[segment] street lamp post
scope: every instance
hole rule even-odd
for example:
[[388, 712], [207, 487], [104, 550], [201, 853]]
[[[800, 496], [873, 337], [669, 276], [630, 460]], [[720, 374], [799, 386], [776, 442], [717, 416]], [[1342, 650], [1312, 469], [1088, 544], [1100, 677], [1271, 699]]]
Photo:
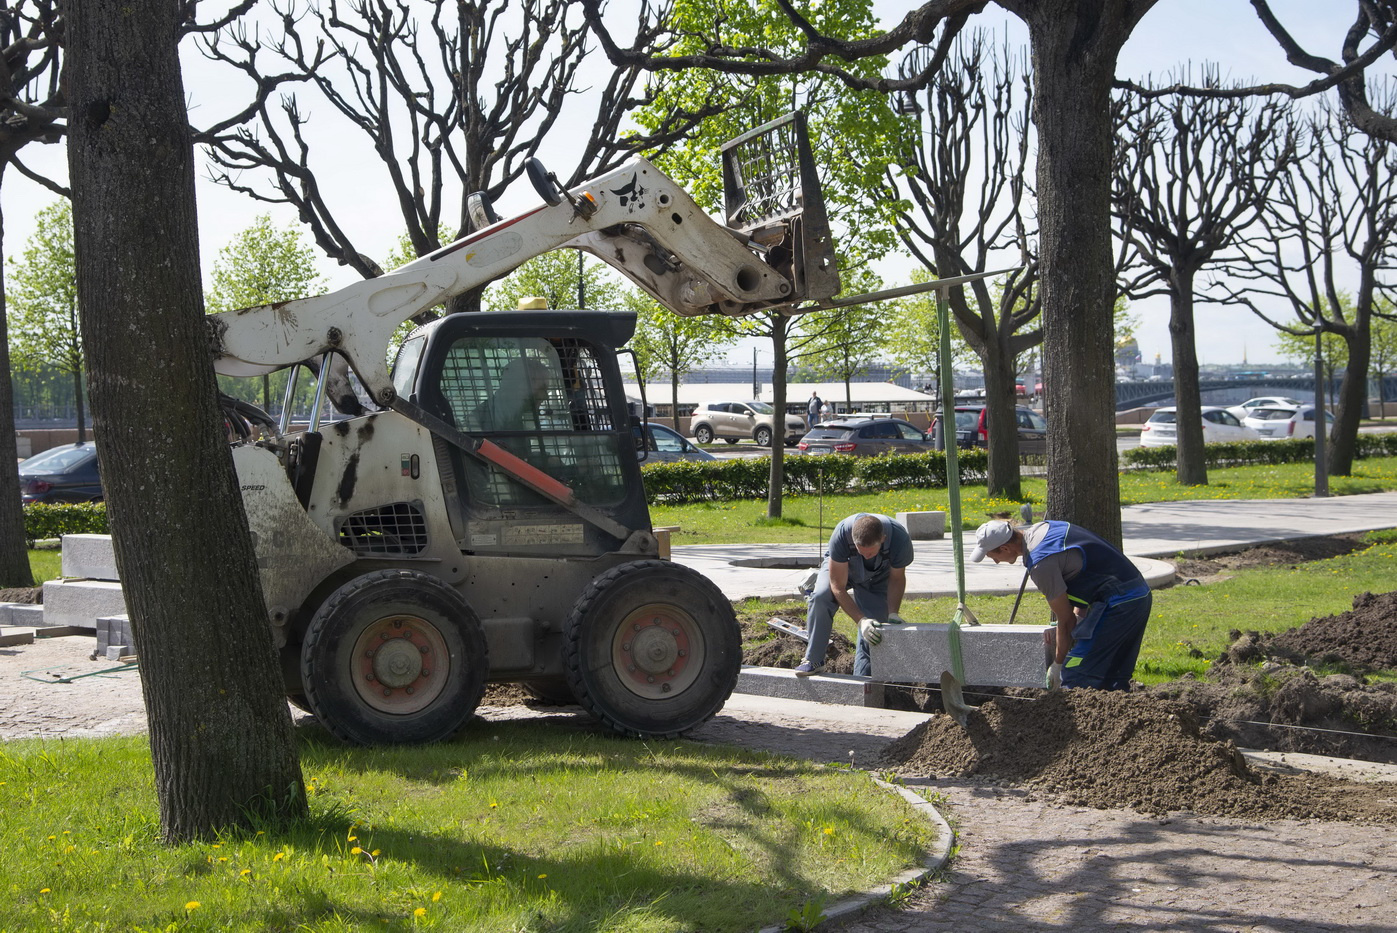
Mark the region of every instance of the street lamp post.
[[1329, 496], [1326, 455], [1326, 422], [1324, 402], [1322, 341], [1323, 331], [1317, 328], [1315, 333], [1314, 380], [1314, 414], [1315, 418], [1314, 439], [1315, 485], [1314, 495], [1317, 499]]

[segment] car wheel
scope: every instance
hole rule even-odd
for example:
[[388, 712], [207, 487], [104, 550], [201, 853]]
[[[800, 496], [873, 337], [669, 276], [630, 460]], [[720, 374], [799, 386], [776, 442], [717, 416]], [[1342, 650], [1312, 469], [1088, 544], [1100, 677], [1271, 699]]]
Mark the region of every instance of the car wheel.
[[724, 438], [725, 442], [730, 445], [736, 445], [740, 439], [736, 438]]
[[713, 442], [714, 436], [711, 426], [704, 424], [700, 424], [695, 430], [694, 435], [699, 444], [705, 445]]
[[353, 744], [424, 743], [450, 738], [473, 714], [484, 691], [488, 669], [487, 648], [481, 623], [459, 592], [436, 578], [416, 571], [381, 570], [355, 578], [338, 589], [314, 613], [301, 648], [301, 678], [305, 699], [321, 724], [338, 737]]
[[630, 561], [607, 572], [587, 586], [565, 624], [564, 665], [568, 682], [579, 704], [612, 730], [629, 736], [672, 738], [707, 721], [722, 707], [734, 688], [741, 662], [740, 630], [731, 603], [708, 578], [684, 566], [661, 560]]
[[769, 427], [761, 426], [755, 430], [753, 437], [756, 445], [766, 447], [771, 446], [773, 438], [773, 432]]

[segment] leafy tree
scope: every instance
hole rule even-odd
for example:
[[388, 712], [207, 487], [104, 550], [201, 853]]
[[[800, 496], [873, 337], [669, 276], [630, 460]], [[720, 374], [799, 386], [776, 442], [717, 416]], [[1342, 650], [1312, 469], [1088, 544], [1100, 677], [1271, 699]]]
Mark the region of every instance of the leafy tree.
[[1380, 417], [1387, 418], [1386, 406], [1387, 398], [1384, 381], [1387, 375], [1397, 370], [1397, 315], [1397, 309], [1387, 300], [1381, 303], [1384, 310], [1382, 317], [1375, 317], [1372, 323], [1372, 350], [1370, 362], [1372, 376], [1378, 387]]
[[8, 275], [10, 282], [7, 312], [11, 353], [15, 365], [22, 369], [33, 369], [44, 364], [53, 365], [73, 381], [79, 443], [86, 441], [86, 418], [83, 387], [85, 360], [82, 343], [74, 262], [72, 208], [66, 200], [42, 208], [35, 216], [35, 228], [20, 259], [12, 263]]
[[609, 267], [599, 262], [586, 263], [582, 251], [568, 249], [554, 251], [531, 259], [504, 278], [488, 286], [484, 303], [488, 310], [517, 310], [522, 299], [537, 297], [544, 298], [548, 309], [576, 309], [585, 307], [615, 310], [622, 306], [624, 289]]
[[[896, 117], [883, 94], [853, 90], [838, 78], [817, 73], [792, 77], [735, 78], [699, 68], [668, 73], [657, 83], [654, 101], [634, 114], [638, 123], [647, 130], [660, 124], [671, 110], [693, 111], [703, 102], [723, 99], [728, 105], [721, 114], [709, 117], [689, 140], [656, 157], [662, 168], [681, 181], [697, 202], [714, 211], [722, 202], [722, 180], [714, 155], [720, 144], [797, 108], [806, 114], [829, 217], [841, 249], [840, 271], [856, 269], [894, 245], [891, 220], [900, 205], [890, 199], [869, 196], [900, 152], [908, 127]], [[678, 60], [707, 51], [712, 24], [722, 22], [726, 40], [740, 46], [770, 46], [790, 55], [805, 41], [801, 29], [787, 19], [780, 0], [757, 0], [749, 4], [729, 5], [710, 0], [676, 0], [665, 23], [674, 38], [664, 56]], [[798, 347], [814, 336], [786, 314], [756, 314], [737, 323], [741, 335], [770, 340], [773, 356], [773, 405], [779, 413], [786, 410], [786, 379]], [[874, 34], [872, 7], [864, 0], [833, 0], [810, 10], [817, 26], [852, 40]], [[773, 444], [767, 514], [775, 519], [781, 515], [785, 447]], [[876, 79], [885, 63], [881, 58], [869, 58], [848, 66], [870, 81]]]
[[[1286, 329], [1278, 331], [1274, 347], [1283, 359], [1291, 360], [1313, 371], [1316, 353], [1314, 330], [1306, 332], [1306, 322], [1297, 320], [1287, 323]], [[1327, 404], [1332, 408], [1334, 404], [1334, 386], [1336, 377], [1348, 367], [1348, 348], [1344, 339], [1335, 332], [1322, 332], [1319, 339], [1320, 374], [1327, 397]], [[1340, 313], [1352, 314], [1352, 297], [1340, 292], [1339, 300], [1348, 310]]]
[[701, 366], [721, 356], [736, 338], [736, 331], [730, 319], [716, 316], [687, 317], [678, 315], [661, 306], [639, 291], [629, 290], [626, 297], [626, 305], [637, 312], [637, 330], [629, 345], [636, 355], [642, 378], [649, 382], [664, 374], [669, 376], [674, 428], [679, 431], [679, 413], [678, 390], [684, 376]]
[[80, 303], [95, 437], [103, 470], [116, 559], [133, 624], [140, 628], [142, 681], [163, 837], [171, 843], [214, 838], [231, 829], [276, 828], [305, 817], [307, 806], [298, 753], [230, 449], [222, 432], [201, 293], [194, 198], [194, 160], [177, 46], [184, 18], [194, 7], [162, 0], [86, 0], [68, 5], [65, 33], [70, 66], [66, 90], [74, 112], [84, 116], [72, 126], [68, 145]]
[[[318, 271], [315, 251], [305, 243], [300, 229], [294, 226], [277, 228], [268, 214], [260, 214], [252, 225], [236, 234], [220, 251], [212, 272], [210, 286], [205, 296], [205, 306], [209, 314], [252, 307], [319, 294], [326, 289], [326, 280]], [[273, 411], [273, 398], [280, 398], [289, 377], [289, 370], [259, 378], [263, 409]], [[218, 377], [225, 392], [236, 397], [247, 397], [248, 379]]]
[[[866, 372], [874, 361], [883, 355], [891, 309], [873, 304], [811, 312], [802, 319], [803, 330], [811, 336], [804, 344], [801, 355], [804, 367], [822, 381], [838, 381], [844, 384], [847, 410], [853, 410], [851, 383], [854, 378]], [[879, 278], [865, 271], [845, 283], [845, 290], [865, 294], [878, 290], [882, 284]]]

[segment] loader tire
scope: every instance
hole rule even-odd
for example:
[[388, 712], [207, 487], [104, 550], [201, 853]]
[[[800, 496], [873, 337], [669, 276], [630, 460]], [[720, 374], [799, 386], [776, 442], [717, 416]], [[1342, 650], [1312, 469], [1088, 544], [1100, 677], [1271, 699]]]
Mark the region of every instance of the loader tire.
[[708, 578], [684, 566], [661, 560], [643, 560], [620, 565], [597, 578], [585, 589], [565, 624], [564, 671], [578, 703], [614, 732], [637, 737], [672, 738], [707, 721], [722, 707], [735, 687], [741, 662], [740, 628], [730, 602]]
[[487, 650], [482, 625], [461, 594], [437, 578], [415, 571], [381, 570], [358, 577], [341, 586], [318, 608], [308, 627], [301, 649], [302, 684], [307, 702], [322, 725], [344, 741], [360, 745], [429, 743], [449, 738], [474, 714], [483, 693], [488, 672]]

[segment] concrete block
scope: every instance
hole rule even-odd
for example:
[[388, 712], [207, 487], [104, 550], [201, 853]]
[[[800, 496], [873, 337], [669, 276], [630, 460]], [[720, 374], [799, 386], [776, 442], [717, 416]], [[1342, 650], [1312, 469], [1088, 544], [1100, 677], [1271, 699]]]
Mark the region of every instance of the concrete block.
[[104, 626], [108, 633], [106, 645], [127, 646], [131, 649], [129, 653], [135, 653], [136, 644], [129, 617], [125, 614], [115, 614], [117, 615], [99, 617], [96, 620], [99, 655], [103, 652], [102, 633]]
[[944, 538], [945, 530], [946, 513], [942, 511], [914, 511], [896, 513], [895, 519], [904, 526], [913, 540], [935, 540]]
[[62, 538], [62, 549], [61, 572], [64, 577], [109, 581], [119, 581], [112, 543], [110, 535], [83, 534], [68, 534]]
[[0, 633], [0, 647], [6, 647], [32, 644], [35, 639], [35, 630], [31, 628], [15, 628], [11, 627]]
[[106, 660], [115, 661], [119, 661], [122, 657], [126, 657], [134, 655], [134, 651], [126, 645], [111, 645], [106, 648], [105, 653]]
[[44, 606], [40, 604], [27, 604], [14, 603], [5, 605], [10, 624], [31, 627], [38, 627], [44, 625]]
[[740, 670], [735, 693], [812, 701], [821, 703], [882, 708], [884, 704], [884, 689], [882, 683], [851, 675], [819, 674], [808, 677], [796, 677], [793, 671], [788, 669], [745, 666]]
[[97, 617], [125, 614], [126, 606], [120, 584], [112, 581], [82, 580], [66, 580], [62, 581], [49, 581], [44, 584], [44, 624], [51, 626], [74, 626], [81, 627], [95, 634]]
[[[960, 642], [966, 685], [1040, 687], [1044, 685], [1045, 668], [1042, 625], [961, 625]], [[950, 670], [949, 623], [885, 626], [881, 643], [871, 647], [871, 670], [879, 680], [907, 683], [937, 682], [943, 671]]]

